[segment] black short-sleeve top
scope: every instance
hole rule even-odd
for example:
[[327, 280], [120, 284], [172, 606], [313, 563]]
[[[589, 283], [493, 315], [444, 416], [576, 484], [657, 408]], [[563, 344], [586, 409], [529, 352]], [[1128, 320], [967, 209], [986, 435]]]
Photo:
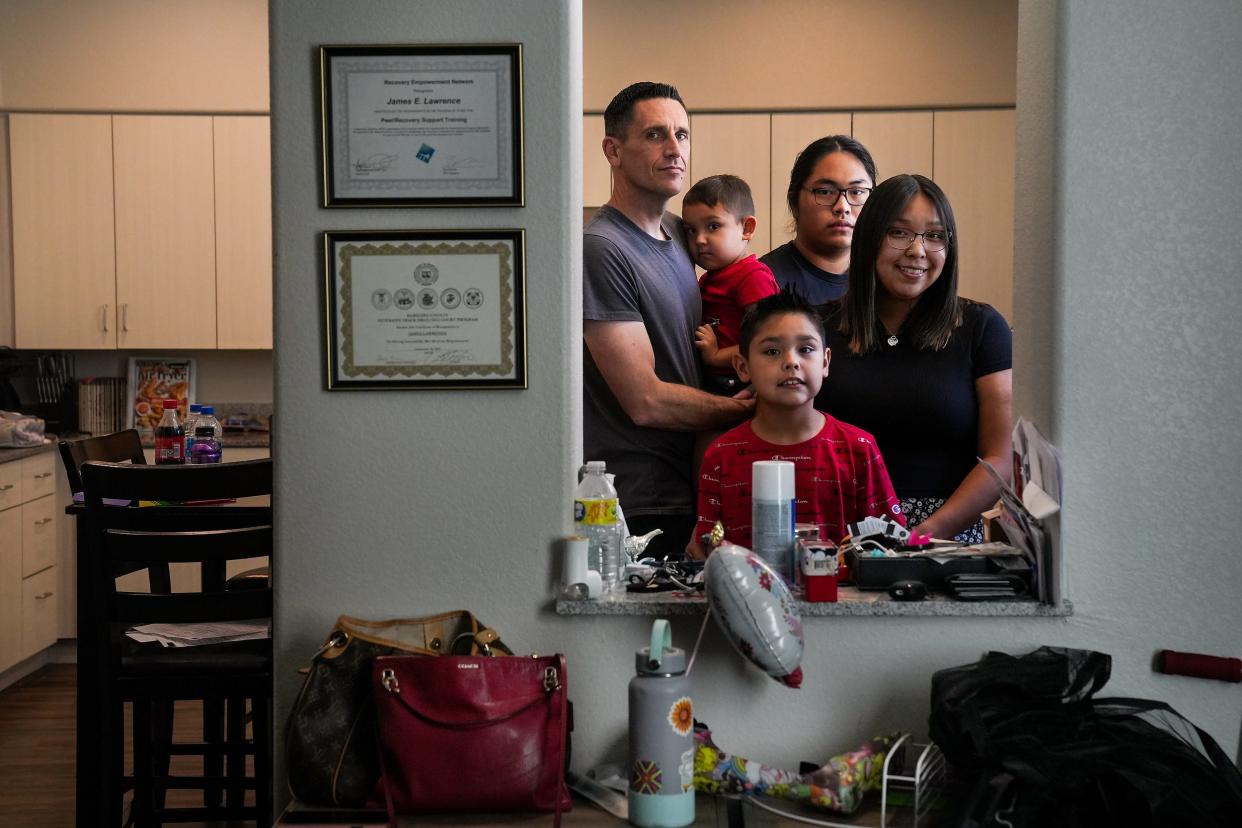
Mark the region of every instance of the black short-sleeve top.
[[917, 350], [905, 338], [872, 354], [852, 355], [847, 338], [837, 331], [839, 305], [826, 307], [826, 345], [832, 350], [830, 372], [816, 399], [816, 407], [875, 436], [898, 498], [948, 498], [977, 463], [979, 415], [975, 381], [986, 375], [1012, 368], [1012, 332], [1004, 317], [990, 305], [962, 299], [962, 323], [954, 332], [947, 346], [940, 350]]

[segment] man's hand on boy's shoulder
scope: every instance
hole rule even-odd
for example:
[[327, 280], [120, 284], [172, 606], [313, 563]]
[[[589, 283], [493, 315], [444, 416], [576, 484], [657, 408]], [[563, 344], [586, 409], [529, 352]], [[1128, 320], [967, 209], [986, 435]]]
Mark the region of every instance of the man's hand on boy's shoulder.
[[732, 397], [733, 399], [750, 403], [749, 407], [753, 410], [755, 402], [755, 395], [753, 385], [748, 385]]

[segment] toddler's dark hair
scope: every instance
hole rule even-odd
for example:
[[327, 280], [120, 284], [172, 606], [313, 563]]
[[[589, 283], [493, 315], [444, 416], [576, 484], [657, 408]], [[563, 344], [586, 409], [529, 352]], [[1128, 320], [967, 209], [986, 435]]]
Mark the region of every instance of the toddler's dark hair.
[[749, 358], [749, 348], [757, 331], [767, 319], [786, 314], [800, 314], [806, 316], [814, 325], [822, 343], [825, 338], [825, 326], [819, 310], [791, 286], [786, 286], [782, 290], [759, 301], [751, 311], [746, 314], [742, 320], [739, 337], [739, 352], [744, 358]]
[[683, 198], [683, 206], [689, 204], [700, 204], [708, 207], [719, 206], [726, 210], [735, 218], [739, 220], [755, 215], [754, 201], [748, 184], [742, 179], [733, 175], [724, 174], [706, 177], [695, 183]]

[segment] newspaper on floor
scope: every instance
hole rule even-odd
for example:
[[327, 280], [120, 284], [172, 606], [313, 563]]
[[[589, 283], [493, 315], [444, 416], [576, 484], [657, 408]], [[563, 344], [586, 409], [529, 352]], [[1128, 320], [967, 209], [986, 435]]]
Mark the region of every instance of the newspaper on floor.
[[238, 622], [221, 622], [190, 624], [148, 624], [134, 627], [126, 632], [127, 637], [138, 642], [156, 642], [166, 647], [187, 647], [266, 638], [270, 638], [270, 624], [266, 621], [242, 621]]

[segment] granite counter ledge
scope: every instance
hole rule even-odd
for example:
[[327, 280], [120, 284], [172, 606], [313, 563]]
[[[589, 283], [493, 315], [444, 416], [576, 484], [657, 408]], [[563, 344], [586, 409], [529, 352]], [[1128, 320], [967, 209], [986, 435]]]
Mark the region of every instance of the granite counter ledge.
[[[1034, 600], [994, 601], [957, 601], [935, 593], [920, 601], [894, 601], [883, 591], [860, 591], [851, 587], [841, 587], [839, 600], [835, 602], [814, 602], [798, 601], [798, 609], [803, 618], [818, 616], [899, 617], [1065, 617], [1073, 614], [1072, 602], [1066, 600], [1059, 606], [1040, 603]], [[602, 599], [579, 601], [558, 599], [555, 604], [556, 614], [561, 615], [665, 616], [670, 615], [696, 615], [706, 611], [706, 600], [703, 596], [678, 597], [676, 593], [665, 593], [611, 595]]]
[[[221, 445], [226, 450], [231, 447], [269, 447], [271, 442], [271, 432], [243, 431], [234, 431], [226, 430], [222, 432]], [[154, 448], [154, 437], [142, 439], [143, 448]]]
[[0, 464], [16, 461], [48, 451], [55, 451], [57, 447], [57, 440], [55, 435], [46, 435], [51, 437], [51, 441], [40, 445], [20, 447], [0, 447]]

